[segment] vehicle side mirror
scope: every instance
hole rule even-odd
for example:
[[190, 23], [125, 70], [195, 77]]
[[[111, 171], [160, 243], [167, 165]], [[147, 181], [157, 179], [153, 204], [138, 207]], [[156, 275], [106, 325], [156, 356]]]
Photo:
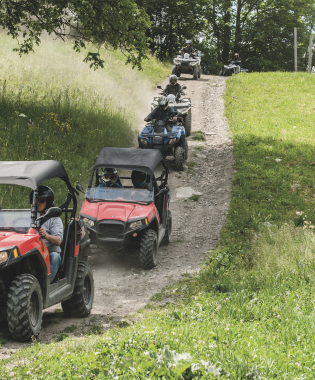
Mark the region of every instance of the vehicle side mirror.
[[61, 216], [62, 212], [62, 211], [60, 208], [56, 207], [51, 207], [46, 213], [46, 214], [36, 219], [35, 224], [36, 224], [36, 228], [40, 228], [46, 221], [54, 217], [58, 217]]
[[157, 197], [161, 195], [166, 195], [168, 192], [168, 190], [164, 188], [165, 189], [161, 189], [159, 193], [156, 195], [154, 196]]
[[182, 90], [187, 89], [187, 86], [183, 86], [182, 89]]
[[76, 189], [84, 194], [86, 193], [84, 191], [82, 185], [78, 184], [76, 185]]
[[157, 87], [158, 89], [162, 89], [162, 88], [159, 84]]

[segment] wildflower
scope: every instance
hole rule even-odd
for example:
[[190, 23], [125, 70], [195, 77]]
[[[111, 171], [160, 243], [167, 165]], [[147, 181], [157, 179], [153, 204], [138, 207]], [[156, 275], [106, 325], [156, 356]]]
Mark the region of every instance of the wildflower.
[[52, 372], [49, 370], [48, 369], [46, 373], [49, 374]]
[[26, 375], [31, 375], [31, 373], [32, 372], [28, 371], [27, 370]]

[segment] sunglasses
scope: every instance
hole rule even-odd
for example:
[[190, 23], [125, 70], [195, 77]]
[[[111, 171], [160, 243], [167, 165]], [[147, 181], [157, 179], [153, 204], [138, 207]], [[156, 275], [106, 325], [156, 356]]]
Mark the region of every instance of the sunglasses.
[[40, 203], [46, 203], [46, 198], [37, 198], [37, 202]]

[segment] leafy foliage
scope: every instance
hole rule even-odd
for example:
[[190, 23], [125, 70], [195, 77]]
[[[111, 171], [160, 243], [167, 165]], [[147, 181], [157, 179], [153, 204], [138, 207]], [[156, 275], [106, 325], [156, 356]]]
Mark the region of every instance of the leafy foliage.
[[[14, 38], [18, 40], [22, 34], [23, 41], [16, 50], [21, 54], [26, 54], [34, 50], [34, 44], [39, 45], [43, 31], [65, 40], [70, 38], [73, 42], [73, 48], [77, 53], [86, 48], [86, 42], [98, 43], [99, 49], [103, 46], [123, 50], [127, 56], [127, 62], [140, 68], [142, 59], [146, 57], [147, 45], [147, 38], [144, 31], [149, 27], [149, 19], [143, 9], [138, 7], [133, 0], [122, 0], [118, 1], [112, 0], [101, 1], [97, 0], [48, 0], [44, 1], [38, 0], [26, 1], [28, 0], [14, 1], [9, 0], [1, 2], [0, 25]], [[104, 61], [100, 56], [100, 52], [88, 51], [84, 61], [90, 64], [95, 69], [99, 67], [104, 67]]]

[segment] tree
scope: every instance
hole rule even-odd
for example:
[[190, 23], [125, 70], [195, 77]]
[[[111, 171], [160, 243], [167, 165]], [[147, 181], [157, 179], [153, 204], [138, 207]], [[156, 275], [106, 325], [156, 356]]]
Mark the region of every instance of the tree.
[[206, 15], [207, 24], [205, 30], [206, 42], [204, 51], [208, 62], [203, 61], [203, 65], [207, 64], [203, 71], [213, 68], [217, 69], [216, 63], [227, 63], [228, 58], [236, 51], [240, 54], [244, 67], [254, 71], [277, 70], [293, 70], [293, 28], [298, 26], [299, 62], [301, 69], [306, 68], [308, 37], [313, 28], [312, 16], [315, 12], [314, 0], [207, 0]]
[[[14, 38], [23, 40], [16, 49], [20, 54], [26, 54], [34, 50], [34, 44], [40, 44], [42, 32], [47, 32], [54, 35], [63, 40], [70, 38], [73, 42], [74, 49], [78, 52], [87, 48], [89, 42], [103, 46], [110, 46], [115, 49], [120, 48], [126, 55], [126, 61], [134, 66], [141, 67], [141, 60], [146, 56], [148, 39], [145, 33], [151, 23], [145, 11], [136, 4], [134, 0], [6, 0], [2, 0], [0, 7], [0, 25]], [[90, 66], [95, 68], [102, 67], [104, 62], [100, 57], [100, 53], [87, 52], [84, 61], [90, 62]]]
[[169, 59], [174, 58], [178, 51], [184, 44], [186, 39], [194, 40], [197, 49], [200, 43], [199, 35], [203, 32], [206, 22], [204, 15], [205, 6], [208, 0], [200, 0], [196, 2], [189, 0], [177, 0], [172, 1], [166, 0], [136, 0], [137, 4], [145, 9], [146, 13], [150, 15], [151, 25], [147, 32], [147, 36], [151, 38], [150, 49], [155, 54], [161, 59]]

